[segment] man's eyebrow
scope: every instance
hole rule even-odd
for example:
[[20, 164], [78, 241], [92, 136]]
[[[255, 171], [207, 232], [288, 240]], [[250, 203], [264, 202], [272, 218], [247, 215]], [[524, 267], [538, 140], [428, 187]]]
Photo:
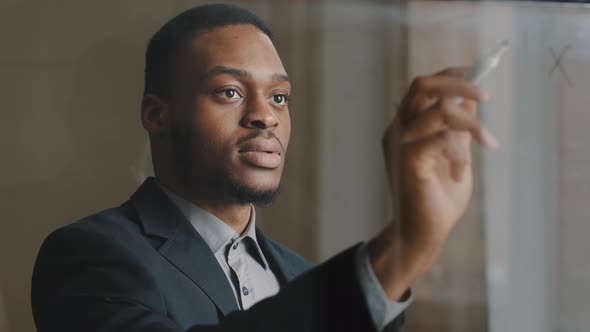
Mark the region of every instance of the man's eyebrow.
[[275, 74], [273, 75], [272, 76], [272, 80], [275, 81], [279, 81], [288, 82], [290, 81], [288, 75], [286, 74]]
[[212, 77], [220, 75], [225, 74], [242, 78], [252, 78], [252, 74], [247, 71], [241, 69], [233, 68], [222, 66], [216, 66], [203, 75], [202, 80], [205, 80]]
[[[246, 70], [228, 67], [222, 66], [216, 66], [203, 75], [202, 80], [208, 79], [212, 77], [225, 74], [241, 78], [251, 79], [253, 76], [250, 72], [246, 71]], [[273, 74], [271, 78], [275, 81], [289, 82], [289, 78], [287, 74]]]

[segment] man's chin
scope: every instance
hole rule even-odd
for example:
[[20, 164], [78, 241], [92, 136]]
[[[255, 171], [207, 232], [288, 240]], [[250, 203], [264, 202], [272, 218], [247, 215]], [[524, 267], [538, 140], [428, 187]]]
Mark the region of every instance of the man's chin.
[[252, 204], [260, 206], [270, 205], [278, 195], [280, 191], [280, 184], [274, 187], [262, 188], [240, 183], [237, 181], [227, 179], [224, 183], [224, 190], [226, 194], [238, 204]]

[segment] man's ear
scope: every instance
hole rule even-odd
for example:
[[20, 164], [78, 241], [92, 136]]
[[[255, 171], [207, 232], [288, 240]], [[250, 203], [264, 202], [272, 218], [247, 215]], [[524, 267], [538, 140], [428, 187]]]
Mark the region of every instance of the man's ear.
[[171, 115], [169, 105], [164, 99], [155, 95], [148, 94], [143, 97], [141, 105], [141, 115], [142, 125], [150, 135], [160, 135], [168, 131], [169, 124]]

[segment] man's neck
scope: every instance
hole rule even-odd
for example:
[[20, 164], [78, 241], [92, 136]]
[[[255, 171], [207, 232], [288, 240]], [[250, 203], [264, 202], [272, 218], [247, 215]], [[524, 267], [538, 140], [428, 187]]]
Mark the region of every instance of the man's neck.
[[234, 202], [229, 202], [229, 200], [217, 198], [212, 192], [204, 193], [200, 191], [193, 191], [181, 185], [173, 183], [157, 178], [158, 183], [176, 195], [210, 213], [228, 225], [239, 234], [243, 233], [249, 222], [252, 208], [250, 204], [238, 204]]

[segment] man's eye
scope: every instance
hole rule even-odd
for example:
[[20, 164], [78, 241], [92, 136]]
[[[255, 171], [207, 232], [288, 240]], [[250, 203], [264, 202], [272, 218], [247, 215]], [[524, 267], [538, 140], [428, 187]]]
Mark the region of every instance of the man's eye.
[[231, 89], [227, 89], [217, 92], [217, 95], [229, 99], [237, 99], [241, 97], [238, 92], [234, 89], [233, 89], [229, 88]]
[[278, 94], [273, 96], [273, 102], [280, 105], [286, 104], [288, 97], [287, 99], [287, 95], [283, 94]]
[[225, 90], [225, 96], [229, 98], [232, 98], [237, 95], [236, 91], [231, 89], [227, 89], [229, 90]]

